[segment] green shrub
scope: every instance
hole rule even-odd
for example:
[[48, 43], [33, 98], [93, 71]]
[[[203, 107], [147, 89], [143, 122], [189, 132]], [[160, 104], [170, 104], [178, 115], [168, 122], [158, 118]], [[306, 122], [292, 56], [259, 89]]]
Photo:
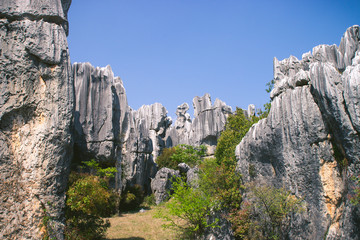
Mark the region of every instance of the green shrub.
[[232, 223], [233, 229], [238, 239], [282, 239], [289, 230], [291, 218], [292, 214], [301, 212], [305, 209], [302, 204], [302, 199], [300, 199], [291, 194], [291, 192], [283, 188], [276, 188], [264, 185], [262, 186], [249, 185], [247, 190], [249, 194], [249, 202], [242, 203], [242, 207], [240, 210], [231, 212], [229, 219]]
[[101, 217], [107, 217], [114, 213], [116, 207], [115, 203], [116, 195], [109, 190], [107, 181], [100, 177], [87, 174], [70, 173], [70, 179], [72, 181], [67, 192], [66, 209], [66, 229], [65, 233], [67, 239], [100, 239], [105, 233], [106, 229], [110, 226], [109, 222], [101, 219]]
[[143, 204], [142, 202], [141, 207], [148, 208], [152, 207], [150, 206], [155, 206], [156, 204], [155, 196], [156, 195], [152, 194], [147, 196], [144, 198]]
[[200, 165], [199, 178], [199, 188], [211, 196], [213, 200], [218, 202], [222, 207], [228, 210], [233, 209], [238, 209], [242, 200], [241, 192], [243, 189], [241, 182], [241, 175], [236, 172], [234, 167], [230, 167], [223, 165], [225, 164], [218, 165], [216, 159], [207, 159]]
[[108, 217], [115, 213], [117, 206], [119, 196], [109, 189], [109, 180], [116, 172], [116, 168], [113, 167], [101, 168], [95, 160], [81, 162], [85, 165], [81, 168], [86, 168], [90, 174], [84, 174], [72, 172], [69, 177], [69, 187], [67, 192], [66, 209], [65, 213], [66, 217], [65, 236], [66, 239], [85, 239], [101, 239], [110, 225], [109, 221], [104, 221], [101, 217]]
[[178, 168], [178, 164], [182, 163], [186, 163], [187, 164], [191, 167], [193, 167], [199, 163], [206, 154], [206, 147], [202, 145], [198, 147], [194, 147], [189, 145], [183, 144], [181, 144], [171, 148], [164, 149], [162, 154], [156, 159], [156, 163], [157, 163], [159, 169], [166, 167], [172, 169], [176, 169]]
[[258, 118], [254, 116], [252, 119], [248, 119], [244, 114], [243, 110], [237, 107], [235, 114], [229, 116], [225, 126], [225, 130], [221, 134], [218, 140], [215, 155], [219, 165], [222, 163], [230, 167], [235, 166], [236, 162], [235, 152], [236, 144], [237, 146], [253, 124], [258, 121]]
[[177, 164], [172, 161], [171, 157], [176, 151], [175, 147], [171, 147], [173, 148], [167, 148], [163, 149], [162, 153], [157, 157], [156, 162], [158, 166], [159, 170], [160, 169], [164, 167], [167, 167], [172, 169], [177, 168]]
[[137, 210], [143, 202], [144, 200], [144, 192], [141, 186], [137, 184], [134, 184], [136, 185], [126, 188], [123, 192], [121, 196], [120, 207], [120, 211], [124, 212], [126, 211], [130, 211]]
[[[161, 212], [159, 216], [170, 222], [170, 223], [164, 226], [167, 227], [174, 228], [181, 232], [181, 239], [196, 239], [201, 237], [207, 227], [217, 227], [216, 221], [209, 224], [207, 218], [216, 207], [216, 202], [212, 201], [211, 196], [198, 189], [192, 188], [179, 178], [173, 184], [173, 188], [174, 192], [170, 201], [165, 204], [167, 212]], [[174, 216], [184, 221], [175, 220]]]

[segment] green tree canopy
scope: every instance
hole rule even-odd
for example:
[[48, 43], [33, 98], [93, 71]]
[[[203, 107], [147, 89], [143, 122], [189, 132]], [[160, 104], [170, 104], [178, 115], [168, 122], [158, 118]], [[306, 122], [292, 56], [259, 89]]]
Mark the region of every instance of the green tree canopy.
[[177, 169], [178, 164], [181, 163], [185, 163], [189, 165], [191, 167], [193, 167], [198, 164], [201, 160], [206, 154], [206, 147], [202, 145], [197, 147], [192, 146], [184, 144], [180, 144], [174, 147], [164, 149], [162, 153], [156, 160], [159, 169], [165, 167], [173, 169]]
[[220, 138], [219, 138], [215, 154], [218, 164], [222, 163], [229, 167], [234, 167], [236, 163], [235, 151], [236, 145], [238, 145], [249, 129], [253, 124], [260, 119], [254, 115], [250, 120], [246, 117], [243, 110], [237, 107], [235, 114], [230, 115], [227, 120], [225, 127], [225, 129], [221, 134]]

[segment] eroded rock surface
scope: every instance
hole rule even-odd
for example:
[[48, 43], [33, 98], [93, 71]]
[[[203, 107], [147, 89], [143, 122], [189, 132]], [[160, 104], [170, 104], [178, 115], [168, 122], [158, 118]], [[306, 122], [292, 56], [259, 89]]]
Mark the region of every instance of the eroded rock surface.
[[147, 194], [151, 192], [150, 182], [152, 178], [154, 178], [157, 171], [157, 166], [155, 162], [156, 157], [158, 156], [161, 150], [165, 147], [164, 138], [166, 130], [171, 124], [171, 119], [167, 115], [166, 109], [160, 103], [156, 103], [151, 105], [145, 105], [136, 111], [131, 110], [129, 114], [128, 130], [124, 135], [122, 151], [122, 164], [125, 178], [124, 181], [124, 185], [131, 185], [138, 184], [142, 186]]
[[[51, 238], [63, 239], [65, 192], [67, 181], [68, 169], [72, 155], [71, 126], [73, 111], [73, 84], [70, 69], [70, 64], [66, 37], [68, 23], [66, 17], [71, 0], [47, 0], [29, 1], [11, 0], [1, 0], [0, 6], [0, 157], [0, 239], [41, 239], [45, 231], [49, 232]], [[40, 225], [46, 213], [50, 219], [47, 227]]]
[[[254, 181], [270, 183], [280, 187], [285, 186], [298, 196], [303, 198], [306, 203], [306, 211], [293, 219], [289, 239], [360, 239], [360, 221], [359, 208], [354, 207], [347, 196], [354, 183], [351, 176], [360, 174], [360, 158], [359, 119], [359, 103], [360, 95], [358, 91], [360, 78], [359, 55], [360, 57], [359, 26], [354, 26], [346, 30], [339, 47], [324, 45], [315, 47], [311, 53], [305, 53], [300, 61], [293, 56], [282, 61], [274, 60], [274, 71], [275, 87], [271, 93], [272, 103], [271, 109], [267, 118], [260, 121], [253, 126], [237, 147], [238, 169], [242, 173], [244, 181]], [[252, 168], [252, 174], [248, 173]]]
[[151, 181], [151, 185], [152, 193], [153, 193], [155, 197], [155, 201], [157, 205], [166, 200], [169, 198], [169, 192], [171, 191], [172, 187], [172, 182], [177, 180], [175, 179], [181, 176], [180, 175], [179, 171], [176, 171], [172, 169], [166, 168], [161, 168], [156, 174], [156, 175]]

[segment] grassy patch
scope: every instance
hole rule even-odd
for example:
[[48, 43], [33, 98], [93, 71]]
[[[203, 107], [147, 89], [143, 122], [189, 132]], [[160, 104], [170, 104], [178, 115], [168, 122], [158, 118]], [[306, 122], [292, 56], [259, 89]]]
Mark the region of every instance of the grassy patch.
[[157, 213], [157, 207], [155, 207], [142, 213], [139, 212], [135, 213], [127, 213], [120, 216], [113, 217], [107, 219], [110, 221], [111, 225], [106, 234], [106, 239], [127, 240], [173, 240], [177, 239], [175, 230], [170, 229], [165, 229], [161, 226], [166, 223], [163, 219], [156, 218], [152, 217]]

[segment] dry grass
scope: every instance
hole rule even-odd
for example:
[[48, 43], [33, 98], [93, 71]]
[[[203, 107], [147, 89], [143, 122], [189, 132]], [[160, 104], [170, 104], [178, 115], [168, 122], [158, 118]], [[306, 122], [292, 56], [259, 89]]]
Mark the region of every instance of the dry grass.
[[127, 240], [173, 240], [177, 239], [176, 234], [173, 230], [169, 229], [165, 229], [161, 226], [166, 223], [163, 219], [155, 218], [153, 217], [157, 210], [158, 209], [154, 208], [141, 213], [127, 213], [120, 216], [109, 218], [111, 226], [108, 230], [106, 235], [106, 239]]

